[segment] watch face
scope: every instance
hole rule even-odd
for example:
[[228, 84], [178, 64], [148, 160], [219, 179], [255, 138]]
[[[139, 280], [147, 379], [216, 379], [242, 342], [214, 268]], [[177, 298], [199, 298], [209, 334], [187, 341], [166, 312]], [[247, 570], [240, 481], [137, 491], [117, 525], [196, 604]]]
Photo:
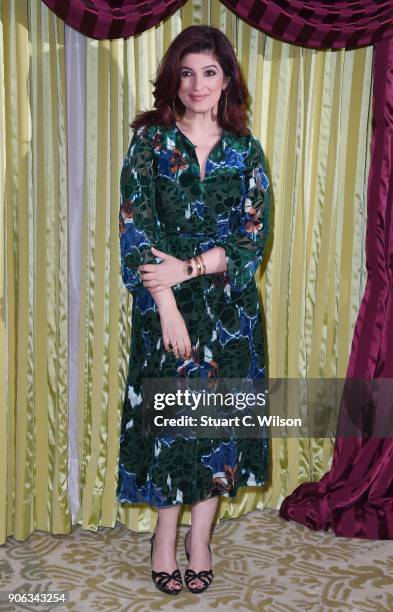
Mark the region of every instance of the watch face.
[[187, 268], [187, 272], [190, 276], [192, 274], [193, 270], [193, 269], [192, 265], [188, 265]]

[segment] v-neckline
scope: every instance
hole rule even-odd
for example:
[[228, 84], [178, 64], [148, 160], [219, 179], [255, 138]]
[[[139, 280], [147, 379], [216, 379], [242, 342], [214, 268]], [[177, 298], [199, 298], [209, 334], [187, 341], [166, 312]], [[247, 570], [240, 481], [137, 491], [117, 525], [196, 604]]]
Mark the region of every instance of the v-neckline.
[[189, 144], [193, 147], [199, 170], [198, 175], [198, 179], [200, 183], [205, 182], [206, 178], [206, 166], [212, 154], [216, 149], [217, 147], [221, 145], [224, 135], [225, 131], [222, 127], [222, 129], [220, 137], [216, 143], [212, 148], [209, 153], [206, 159], [205, 166], [204, 171], [205, 169], [205, 174], [203, 180], [201, 177], [201, 169], [199, 161], [195, 150], [197, 147], [186, 135], [175, 123], [175, 127], [178, 132], [187, 140]]

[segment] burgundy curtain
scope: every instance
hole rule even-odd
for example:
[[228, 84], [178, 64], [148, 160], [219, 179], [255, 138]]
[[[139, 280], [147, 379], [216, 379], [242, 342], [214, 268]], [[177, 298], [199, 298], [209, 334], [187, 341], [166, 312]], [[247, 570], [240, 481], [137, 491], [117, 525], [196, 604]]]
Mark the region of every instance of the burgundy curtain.
[[393, 1], [386, 0], [313, 0], [221, 0], [226, 6], [249, 24], [271, 36], [286, 42], [312, 48], [327, 48], [332, 49], [357, 47], [373, 44], [382, 39], [393, 35]]
[[[337, 0], [333, 2], [326, 0], [221, 0], [225, 6], [251, 25], [269, 35], [286, 42], [313, 48], [328, 48], [332, 49], [358, 47], [372, 44], [393, 34], [393, 2], [389, 0]], [[140, 33], [154, 26], [173, 13], [184, 4], [187, 0], [42, 0], [46, 5], [70, 26], [87, 36], [97, 39], [110, 39], [126, 37]]]
[[[371, 163], [368, 185], [368, 218], [366, 238], [366, 260], [368, 277], [364, 295], [356, 322], [346, 379], [382, 379], [391, 396], [393, 372], [393, 313], [392, 309], [393, 227], [392, 209], [393, 195], [393, 37], [377, 43], [374, 48], [373, 79], [373, 131], [371, 147]], [[294, 520], [316, 530], [332, 528], [338, 536], [378, 539], [393, 539], [393, 438], [363, 437], [353, 438], [337, 437], [331, 470], [319, 482], [305, 483], [297, 487], [293, 493], [285, 499], [280, 509], [280, 517]], [[343, 408], [353, 413], [361, 410], [361, 399], [353, 405]], [[390, 400], [379, 408], [389, 412], [391, 424], [393, 407]]]
[[138, 34], [153, 27], [172, 14], [184, 4], [187, 0], [42, 0], [52, 11], [68, 25], [86, 36], [96, 39], [110, 39], [123, 38]]

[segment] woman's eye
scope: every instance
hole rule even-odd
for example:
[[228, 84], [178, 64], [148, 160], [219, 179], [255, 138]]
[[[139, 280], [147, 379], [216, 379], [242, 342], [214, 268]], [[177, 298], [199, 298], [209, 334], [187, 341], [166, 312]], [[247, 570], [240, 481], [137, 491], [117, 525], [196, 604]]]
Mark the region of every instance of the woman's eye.
[[[189, 71], [182, 71], [180, 74], [181, 77], [187, 77], [192, 75], [193, 74]], [[205, 73], [205, 75], [210, 76], [215, 76], [216, 74], [217, 73], [213, 70], [207, 70]]]

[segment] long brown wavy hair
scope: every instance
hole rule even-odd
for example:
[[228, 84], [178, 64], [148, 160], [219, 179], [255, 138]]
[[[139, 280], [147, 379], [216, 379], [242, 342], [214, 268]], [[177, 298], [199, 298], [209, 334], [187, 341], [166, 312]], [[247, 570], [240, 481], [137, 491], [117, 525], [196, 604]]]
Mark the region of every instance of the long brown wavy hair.
[[159, 65], [155, 81], [150, 81], [154, 87], [153, 94], [155, 100], [154, 109], [138, 113], [130, 126], [135, 129], [142, 126], [161, 125], [169, 127], [184, 116], [185, 108], [177, 94], [180, 86], [180, 62], [184, 55], [191, 53], [211, 52], [220, 65], [226, 77], [230, 77], [226, 92], [221, 94], [218, 105], [218, 122], [221, 128], [232, 132], [237, 135], [249, 135], [248, 118], [250, 103], [250, 96], [232, 45], [226, 36], [218, 29], [204, 25], [194, 25], [185, 29], [173, 40]]

